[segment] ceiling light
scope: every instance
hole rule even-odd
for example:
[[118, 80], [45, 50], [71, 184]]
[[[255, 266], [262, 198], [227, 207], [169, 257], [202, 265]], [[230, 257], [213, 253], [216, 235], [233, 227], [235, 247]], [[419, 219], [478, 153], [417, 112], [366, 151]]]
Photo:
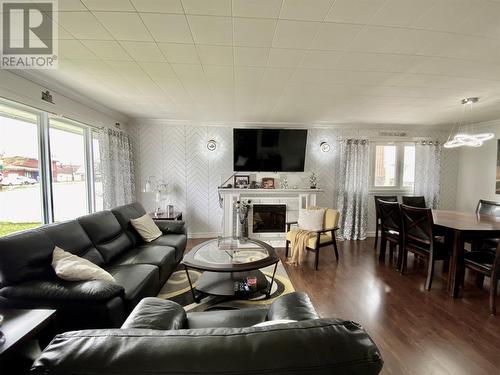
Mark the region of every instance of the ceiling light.
[[330, 151], [330, 145], [326, 142], [321, 142], [320, 147], [321, 151], [326, 153]]
[[[494, 138], [494, 133], [474, 133], [474, 122], [472, 118], [472, 104], [477, 103], [480, 99], [477, 97], [471, 97], [460, 100], [464, 107], [462, 117], [457, 125], [453, 127], [447, 141], [444, 145], [445, 148], [455, 148], [464, 146], [471, 147], [480, 147], [486, 141]], [[464, 120], [467, 110], [467, 106], [470, 107], [470, 125], [463, 125], [462, 122]], [[452, 138], [452, 136], [456, 127], [455, 135]]]

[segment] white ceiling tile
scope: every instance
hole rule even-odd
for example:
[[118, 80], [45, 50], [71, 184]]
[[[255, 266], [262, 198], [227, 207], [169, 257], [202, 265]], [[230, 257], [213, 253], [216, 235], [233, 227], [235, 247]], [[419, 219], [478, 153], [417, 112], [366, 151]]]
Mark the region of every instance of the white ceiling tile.
[[[81, 0], [89, 10], [96, 11], [112, 11], [116, 12], [121, 11], [133, 11], [135, 10], [129, 0]], [[60, 1], [64, 2], [65, 0]]]
[[500, 2], [486, 2], [479, 11], [474, 13], [461, 27], [461, 33], [488, 37], [493, 38], [500, 39]]
[[283, 0], [282, 8], [280, 14], [280, 18], [285, 19], [307, 20], [314, 21], [322, 21], [326, 16], [332, 4], [332, 0]]
[[187, 44], [165, 43], [159, 43], [158, 45], [169, 62], [174, 63], [194, 63], [198, 64], [200, 63], [196, 49], [194, 44]]
[[417, 1], [413, 0], [388, 0], [375, 14], [371, 19], [370, 24], [385, 26], [392, 26], [407, 27], [415, 23], [424, 12], [429, 10], [436, 1], [437, 0], [421, 0]]
[[198, 52], [200, 60], [203, 65], [233, 65], [233, 48], [230, 46], [223, 46], [201, 45], [197, 45]]
[[231, 16], [231, 0], [205, 0], [201, 1], [197, 0], [181, 0], [186, 14], [208, 15], [221, 16]]
[[335, 68], [336, 64], [339, 59], [343, 54], [343, 52], [322, 51], [318, 51], [314, 50], [315, 51], [308, 51], [305, 56], [302, 62], [301, 66], [308, 68], [320, 68], [318, 69]]
[[268, 18], [278, 18], [280, 12], [282, 0], [233, 0], [233, 16], [238, 17], [245, 17]]
[[338, 24], [332, 23], [324, 23], [319, 27], [318, 32], [311, 45], [312, 48], [326, 50], [346, 50], [350, 45], [353, 40], [363, 28], [361, 25]]
[[68, 31], [75, 37], [79, 39], [88, 39], [109, 40], [113, 39], [107, 31], [91, 13], [87, 12], [59, 12], [58, 19], [58, 23]]
[[127, 52], [135, 61], [146, 62], [161, 62], [166, 60], [156, 44], [152, 42], [119, 42], [122, 46]]
[[482, 0], [438, 0], [433, 7], [431, 7], [414, 23], [414, 27], [430, 30], [453, 32], [460, 32], [463, 24], [470, 15], [479, 10]]
[[384, 4], [385, 0], [336, 0], [326, 18], [326, 21], [331, 22], [355, 23], [366, 24], [383, 4]]
[[236, 81], [259, 82], [262, 77], [264, 73], [265, 69], [264, 67], [235, 67], [234, 69], [235, 79]]
[[193, 36], [195, 43], [200, 44], [232, 45], [232, 25], [231, 18], [227, 17], [205, 16], [197, 16], [189, 15], [187, 17]]
[[304, 57], [306, 50], [283, 49], [271, 48], [269, 56], [268, 66], [273, 67], [295, 67], [299, 65]]
[[140, 12], [176, 13], [183, 14], [184, 12], [182, 5], [180, 0], [131, 0], [132, 3], [137, 11]]
[[154, 37], [155, 41], [160, 42], [193, 43], [190, 30], [185, 15], [169, 14], [141, 13], [141, 16], [148, 29]]
[[104, 26], [113, 36], [116, 40], [137, 41], [150, 41], [152, 40], [151, 36], [137, 13], [111, 12], [94, 12], [95, 15]]
[[80, 0], [63, 0], [65, 1], [58, 2], [58, 10], [61, 11], [86, 11], [87, 9], [82, 3]]
[[278, 23], [275, 36], [273, 42], [273, 47], [292, 48], [308, 48], [316, 34], [317, 31], [320, 24], [316, 22], [297, 21], [279, 20]]
[[121, 46], [118, 42], [114, 41], [85, 40], [81, 42], [90, 50], [96, 55], [100, 58], [104, 60], [124, 60], [128, 61], [132, 60], [132, 59]]
[[97, 57], [87, 48], [78, 40], [60, 40], [59, 43], [59, 52], [64, 58], [71, 59], [97, 59]]
[[234, 59], [235, 65], [246, 66], [266, 66], [269, 54], [270, 48], [245, 47], [234, 47]]
[[262, 47], [271, 47], [277, 22], [276, 20], [266, 19], [240, 18], [233, 18], [234, 30], [234, 44], [237, 46]]

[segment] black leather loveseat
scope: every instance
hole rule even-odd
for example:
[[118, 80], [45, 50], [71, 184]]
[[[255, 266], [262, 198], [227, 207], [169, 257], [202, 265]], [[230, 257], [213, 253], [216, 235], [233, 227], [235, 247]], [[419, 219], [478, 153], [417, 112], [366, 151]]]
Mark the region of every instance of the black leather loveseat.
[[[379, 374], [383, 364], [378, 348], [367, 333], [357, 323], [336, 319], [320, 319], [306, 294], [292, 293], [275, 300], [268, 309], [250, 309], [193, 313], [187, 313], [176, 303], [155, 298], [144, 299], [135, 309], [120, 329], [75, 331], [58, 335], [35, 362], [32, 369], [33, 374], [97, 374], [101, 375], [130, 374], [226, 374], [271, 374], [275, 375], [324, 374]], [[252, 327], [252, 325], [267, 320], [291, 319], [297, 322], [261, 327]]]
[[[146, 213], [139, 202], [115, 208], [110, 211], [103, 211], [81, 217], [75, 220], [49, 225], [0, 238], [0, 306], [19, 308], [57, 308], [58, 331], [73, 329], [119, 327], [138, 302], [145, 297], [155, 296], [180, 261], [186, 245], [187, 237], [184, 222], [178, 221], [158, 221], [157, 224], [163, 232], [162, 236], [150, 243], [145, 243], [130, 225], [130, 219], [140, 217]], [[71, 282], [58, 279], [51, 266], [53, 249], [56, 245], [65, 250], [87, 259], [104, 268], [115, 277], [117, 284], [100, 281]]]

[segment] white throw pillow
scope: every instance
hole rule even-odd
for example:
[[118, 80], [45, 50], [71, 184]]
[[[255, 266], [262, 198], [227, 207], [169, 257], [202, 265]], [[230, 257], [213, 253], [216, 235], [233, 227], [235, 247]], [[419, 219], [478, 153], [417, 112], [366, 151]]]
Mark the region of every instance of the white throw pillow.
[[162, 235], [161, 231], [147, 212], [146, 214], [136, 219], [131, 219], [131, 223], [132, 225], [146, 242], [150, 242], [156, 239]]
[[284, 319], [280, 320], [276, 320], [266, 321], [253, 325], [252, 327], [265, 327], [269, 326], [274, 325], [284, 324], [298, 322], [295, 320], [291, 320]]
[[301, 209], [299, 212], [298, 227], [305, 230], [314, 231], [322, 230], [324, 221], [325, 209]]
[[108, 282], [117, 283], [113, 276], [103, 269], [90, 261], [83, 258], [79, 257], [56, 246], [53, 251], [52, 266], [57, 276], [63, 280], [74, 281], [103, 280]]

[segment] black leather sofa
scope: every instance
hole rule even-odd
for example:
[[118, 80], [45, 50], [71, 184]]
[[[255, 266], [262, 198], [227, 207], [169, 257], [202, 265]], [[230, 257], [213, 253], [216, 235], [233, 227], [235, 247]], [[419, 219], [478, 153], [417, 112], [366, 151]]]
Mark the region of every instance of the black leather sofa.
[[[138, 302], [145, 297], [156, 296], [181, 259], [186, 245], [187, 237], [184, 222], [178, 221], [156, 221], [164, 235], [150, 243], [145, 243], [135, 230], [130, 226], [130, 219], [139, 217], [145, 214], [144, 208], [138, 202], [108, 211], [99, 212], [81, 217], [75, 220], [43, 226], [39, 228], [14, 234], [0, 238], [0, 306], [18, 308], [57, 308], [57, 327], [59, 331], [74, 329], [119, 327]], [[51, 266], [53, 249], [56, 245], [79, 256], [89, 260], [107, 270], [115, 277], [117, 284], [100, 281], [69, 282], [57, 278]]]
[[[174, 302], [155, 298], [148, 298], [141, 301], [120, 329], [92, 330], [69, 332], [57, 336], [34, 363], [31, 372], [38, 375], [61, 374], [163, 374], [275, 374], [361, 374], [365, 375], [378, 374], [382, 368], [383, 362], [379, 350], [368, 334], [357, 323], [336, 319], [320, 319], [307, 296], [302, 293], [293, 293], [281, 297], [272, 303], [269, 309], [262, 308], [194, 313], [186, 313], [182, 307]], [[298, 322], [262, 327], [251, 327], [258, 322], [279, 319], [294, 320]]]

